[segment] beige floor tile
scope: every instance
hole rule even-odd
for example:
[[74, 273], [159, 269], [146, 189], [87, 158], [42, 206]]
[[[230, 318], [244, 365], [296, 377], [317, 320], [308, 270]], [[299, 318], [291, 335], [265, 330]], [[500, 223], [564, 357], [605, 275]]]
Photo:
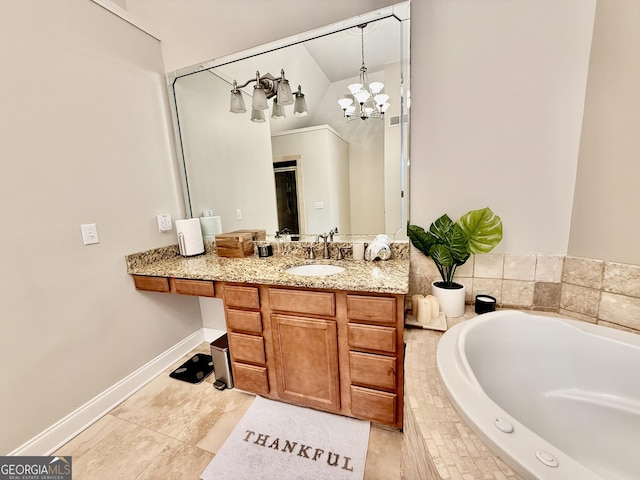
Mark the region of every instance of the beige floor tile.
[[399, 431], [391, 430], [385, 428], [372, 425], [370, 435], [364, 475], [364, 480], [400, 480], [401, 476], [402, 442], [402, 435]]
[[108, 414], [103, 417], [76, 436], [53, 453], [53, 455], [68, 456], [81, 456], [94, 447], [99, 444], [109, 435], [119, 428], [122, 428], [126, 423], [125, 421]]
[[[254, 400], [255, 396], [233, 389], [218, 391], [212, 387], [213, 375], [196, 385], [170, 378], [168, 374], [196, 353], [208, 353], [209, 344], [203, 343], [106, 415], [59, 449], [55, 454], [71, 455], [73, 459], [74, 480], [105, 480], [110, 479], [153, 480], [158, 479], [197, 480]], [[402, 433], [372, 425], [364, 478], [368, 480], [396, 480], [401, 479]]]
[[198, 479], [200, 475], [211, 461], [214, 455], [198, 448], [175, 440], [170, 440], [167, 445], [147, 468], [134, 480], [183, 480]]
[[157, 456], [163, 451], [172, 440], [168, 437], [145, 428], [128, 422], [124, 423], [83, 454], [78, 456], [73, 456], [73, 480], [95, 480], [134, 479], [149, 467]]
[[255, 397], [251, 395], [232, 389], [219, 392], [212, 388], [214, 401], [201, 410], [177, 436], [178, 439], [212, 453], [216, 453], [252, 403]]

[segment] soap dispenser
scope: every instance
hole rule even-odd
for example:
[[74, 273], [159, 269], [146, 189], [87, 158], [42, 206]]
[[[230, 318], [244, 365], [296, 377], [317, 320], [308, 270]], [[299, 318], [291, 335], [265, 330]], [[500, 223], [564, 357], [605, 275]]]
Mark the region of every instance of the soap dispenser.
[[283, 247], [281, 239], [280, 232], [276, 230], [275, 234], [274, 253], [275, 257], [282, 257], [283, 255]]

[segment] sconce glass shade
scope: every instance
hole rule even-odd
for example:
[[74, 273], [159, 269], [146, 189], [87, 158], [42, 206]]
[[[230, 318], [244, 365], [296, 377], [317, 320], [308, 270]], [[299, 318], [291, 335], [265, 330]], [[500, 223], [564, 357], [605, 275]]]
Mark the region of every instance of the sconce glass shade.
[[252, 109], [251, 114], [251, 121], [254, 122], [259, 123], [263, 123], [266, 121], [265, 117], [264, 112], [265, 111], [261, 110]]
[[233, 89], [231, 90], [230, 105], [230, 112], [235, 113], [242, 113], [246, 112], [246, 109], [242, 95], [242, 93], [237, 87], [237, 83], [234, 79], [233, 85]]
[[271, 118], [275, 119], [279, 119], [286, 118], [285, 110], [283, 106], [278, 103], [277, 98], [274, 98]]
[[346, 112], [345, 112], [347, 116], [350, 116], [355, 114], [356, 108], [355, 106], [349, 106], [348, 108], [347, 106]]
[[305, 116], [308, 114], [306, 102], [304, 95], [301, 91], [301, 87], [299, 84], [298, 89], [295, 95], [294, 110], [294, 116]]
[[380, 107], [380, 111], [384, 114], [390, 106], [390, 104], [389, 103], [385, 103]]
[[268, 110], [268, 104], [266, 94], [264, 88], [260, 83], [254, 86], [253, 94], [252, 107], [253, 110]]

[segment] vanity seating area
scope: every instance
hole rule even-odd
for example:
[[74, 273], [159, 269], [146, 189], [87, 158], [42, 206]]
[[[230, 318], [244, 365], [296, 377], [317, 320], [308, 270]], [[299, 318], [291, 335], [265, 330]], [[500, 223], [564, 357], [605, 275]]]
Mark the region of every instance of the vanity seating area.
[[[342, 260], [306, 260], [304, 254], [309, 248], [303, 242], [292, 242], [283, 256], [263, 258], [254, 255], [243, 258], [221, 258], [208, 248], [208, 253], [190, 258], [180, 256], [176, 245], [127, 256], [127, 269], [137, 289], [165, 293], [214, 297], [223, 299], [235, 387], [270, 398], [363, 419], [401, 429], [403, 420], [404, 322], [405, 295], [408, 290], [409, 266], [408, 243], [395, 243], [391, 260], [371, 262], [352, 260], [349, 256]], [[299, 276], [286, 273], [290, 267], [314, 263], [340, 265], [345, 271], [327, 276]], [[335, 242], [333, 248], [345, 246]]]

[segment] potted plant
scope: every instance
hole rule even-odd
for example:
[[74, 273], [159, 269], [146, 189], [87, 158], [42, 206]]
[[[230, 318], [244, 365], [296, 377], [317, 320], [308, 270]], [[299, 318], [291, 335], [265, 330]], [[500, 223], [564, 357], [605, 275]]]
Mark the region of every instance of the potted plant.
[[489, 207], [470, 211], [454, 222], [446, 213], [432, 223], [428, 231], [417, 225], [408, 225], [407, 233], [413, 245], [426, 255], [432, 258], [443, 280], [432, 282], [433, 294], [439, 301], [442, 310], [446, 316], [456, 317], [464, 314], [465, 294], [465, 286], [453, 281], [455, 270], [466, 262], [471, 254], [489, 253], [502, 240], [502, 222], [499, 216], [495, 215]]

